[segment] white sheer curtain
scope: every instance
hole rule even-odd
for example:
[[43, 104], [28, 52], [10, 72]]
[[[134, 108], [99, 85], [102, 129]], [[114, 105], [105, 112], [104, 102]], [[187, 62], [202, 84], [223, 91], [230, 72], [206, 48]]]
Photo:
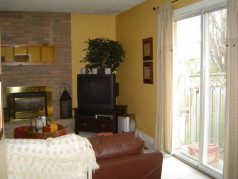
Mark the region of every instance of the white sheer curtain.
[[172, 38], [173, 20], [173, 16], [172, 3], [168, 3], [160, 7], [157, 11], [157, 80], [157, 106], [156, 110], [155, 133], [155, 148], [156, 148], [162, 151], [171, 152], [171, 142], [172, 144], [171, 137], [171, 117], [172, 107], [171, 103], [172, 87]]
[[226, 123], [225, 152], [224, 175], [224, 179], [238, 179], [238, 0], [228, 0], [228, 5], [227, 9], [228, 15], [227, 14], [228, 20], [228, 25], [227, 42], [228, 46], [227, 51], [227, 96]]

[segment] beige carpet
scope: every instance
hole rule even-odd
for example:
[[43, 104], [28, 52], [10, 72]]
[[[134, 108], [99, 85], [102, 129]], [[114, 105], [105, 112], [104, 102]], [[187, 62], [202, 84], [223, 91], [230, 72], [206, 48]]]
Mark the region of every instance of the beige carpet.
[[171, 156], [172, 155], [165, 154], [164, 157], [162, 173], [162, 179], [211, 179], [210, 177], [197, 170], [193, 168], [181, 161]]

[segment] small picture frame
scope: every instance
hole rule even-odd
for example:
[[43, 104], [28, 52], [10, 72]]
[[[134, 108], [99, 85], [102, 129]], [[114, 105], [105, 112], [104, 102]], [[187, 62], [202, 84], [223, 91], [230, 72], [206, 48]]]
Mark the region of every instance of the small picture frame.
[[153, 84], [153, 62], [143, 62], [143, 82], [149, 84]]
[[143, 47], [143, 60], [152, 60], [153, 58], [153, 38], [151, 37], [149, 38], [143, 39], [143, 43], [142, 41]]

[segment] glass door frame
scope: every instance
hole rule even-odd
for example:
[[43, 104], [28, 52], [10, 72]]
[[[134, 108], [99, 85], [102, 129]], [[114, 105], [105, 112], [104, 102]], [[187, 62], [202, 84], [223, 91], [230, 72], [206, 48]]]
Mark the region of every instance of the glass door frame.
[[[220, 0], [216, 0], [215, 4], [209, 5], [202, 5], [204, 6], [203, 10], [194, 10], [197, 8], [190, 8], [194, 11], [186, 14], [180, 12], [176, 14], [175, 10], [175, 20], [180, 20], [184, 19], [198, 15], [201, 15], [201, 65], [200, 70], [201, 68], [200, 87], [201, 92], [200, 99], [200, 115], [203, 120], [200, 120], [199, 139], [199, 156], [197, 161], [192, 157], [187, 155], [187, 156], [181, 153], [176, 151], [173, 148], [172, 153], [173, 155], [181, 159], [185, 162], [202, 171], [213, 177], [222, 178], [223, 174], [222, 174], [215, 169], [204, 164], [207, 158], [207, 153], [208, 145], [208, 141], [206, 138], [208, 135], [207, 125], [209, 116], [209, 77], [209, 60], [203, 60], [205, 59], [209, 59], [208, 42], [208, 30], [204, 28], [208, 25], [208, 17], [206, 13], [218, 10], [226, 7], [226, 1]], [[203, 6], [199, 5], [197, 6], [200, 8]], [[196, 4], [202, 4], [201, 2]], [[177, 14], [181, 13], [181, 15]], [[207, 2], [210, 3], [212, 2]], [[190, 7], [185, 7], [188, 8]]]

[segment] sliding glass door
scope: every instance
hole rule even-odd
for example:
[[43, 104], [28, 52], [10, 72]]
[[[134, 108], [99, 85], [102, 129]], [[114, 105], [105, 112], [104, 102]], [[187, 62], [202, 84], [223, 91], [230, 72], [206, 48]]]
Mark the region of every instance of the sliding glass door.
[[224, 140], [225, 107], [226, 81], [226, 73], [225, 69], [226, 61], [225, 57], [226, 49], [225, 43], [226, 35], [226, 9], [218, 9], [216, 10], [203, 12], [197, 15], [182, 19], [175, 22], [175, 26], [173, 74], [173, 150], [174, 154], [182, 158], [193, 165], [217, 178], [221, 178], [223, 172]]

